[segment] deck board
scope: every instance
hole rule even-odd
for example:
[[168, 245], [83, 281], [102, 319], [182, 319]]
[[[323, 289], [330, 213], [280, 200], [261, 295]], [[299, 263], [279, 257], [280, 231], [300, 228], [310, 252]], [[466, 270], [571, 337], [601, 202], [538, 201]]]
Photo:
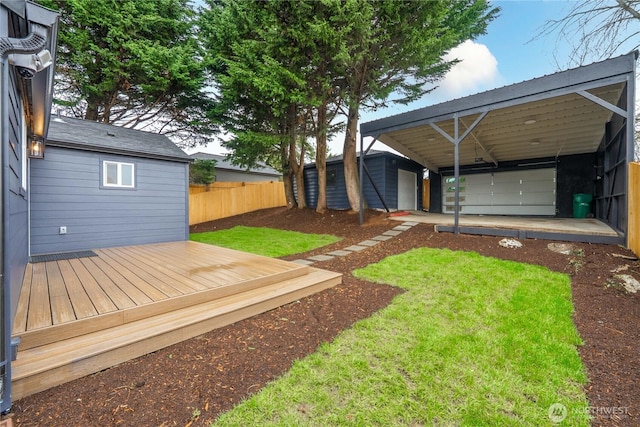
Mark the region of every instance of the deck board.
[[120, 254], [121, 256], [126, 257], [132, 260], [140, 270], [143, 270], [152, 275], [162, 277], [183, 294], [187, 294], [206, 289], [206, 286], [193, 281], [178, 274], [174, 274], [171, 269], [166, 267], [161, 263], [148, 258], [138, 250], [132, 250], [128, 248], [119, 248]]
[[117, 270], [102, 259], [93, 256], [92, 261], [103, 273], [107, 277], [133, 301], [137, 305], [144, 305], [155, 300], [146, 294]]
[[[154, 288], [159, 293], [169, 298], [181, 296], [184, 294], [169, 283], [167, 283], [161, 275], [155, 276], [141, 269], [125, 256], [122, 256], [115, 250], [106, 251], [97, 249], [96, 253], [103, 259], [115, 268], [119, 268], [119, 271], [126, 271], [128, 277], [136, 276], [149, 287], [146, 290], [147, 295], [152, 295], [154, 292], [149, 288]], [[152, 298], [156, 301], [162, 299], [158, 296]]]
[[[27, 266], [15, 322], [14, 335], [37, 336], [31, 333], [36, 330], [45, 333], [47, 328], [71, 322], [85, 321], [77, 326], [81, 330], [92, 330], [88, 322], [94, 321], [102, 325], [112, 325], [171, 310], [209, 298], [218, 298], [278, 281], [306, 274], [305, 266], [194, 242], [185, 241], [160, 244], [100, 249], [94, 251], [98, 256], [31, 264]], [[61, 336], [73, 335], [73, 325], [60, 330]], [[26, 338], [28, 344], [32, 338]]]
[[192, 261], [188, 258], [177, 252], [172, 260], [156, 257], [145, 248], [125, 248], [127, 252], [149, 268], [155, 269], [178, 283], [185, 286], [185, 293], [193, 291], [200, 291], [210, 289], [213, 284], [189, 276], [185, 274], [185, 268], [181, 267], [183, 265], [189, 265]]
[[42, 328], [52, 324], [51, 310], [49, 298], [49, 291], [46, 273], [46, 269], [45, 264], [41, 263], [33, 265], [29, 303], [29, 313], [27, 319], [27, 330]]
[[46, 262], [45, 265], [49, 287], [49, 293], [51, 309], [52, 321], [54, 325], [71, 321], [76, 320], [76, 317], [59, 266], [56, 262]]
[[69, 262], [91, 300], [98, 313], [101, 314], [117, 310], [117, 306], [113, 302], [100, 286], [91, 274], [85, 267], [79, 259], [71, 259]]
[[25, 271], [25, 276], [23, 282], [22, 290], [19, 297], [18, 305], [14, 321], [13, 332], [18, 334], [27, 331], [27, 320], [29, 303], [32, 277], [32, 265], [28, 265]]
[[67, 287], [68, 294], [75, 313], [76, 319], [81, 319], [98, 315], [98, 313], [90, 298], [68, 260], [63, 260], [58, 262], [61, 273]]
[[168, 298], [167, 294], [157, 287], [144, 280], [135, 273], [113, 259], [105, 255], [106, 256], [100, 257], [100, 262], [104, 263], [104, 271], [114, 271], [125, 280], [135, 287], [148, 298], [152, 301], [159, 301]]

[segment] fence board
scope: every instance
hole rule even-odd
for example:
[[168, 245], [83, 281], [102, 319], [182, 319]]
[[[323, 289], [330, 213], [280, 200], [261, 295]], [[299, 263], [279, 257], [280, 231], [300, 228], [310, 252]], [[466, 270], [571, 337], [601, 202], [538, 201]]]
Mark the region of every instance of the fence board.
[[214, 183], [210, 185], [209, 191], [200, 192], [190, 191], [189, 200], [189, 224], [191, 225], [267, 208], [286, 206], [286, 201], [284, 191], [284, 184], [280, 182], [249, 182], [247, 183]]
[[629, 178], [627, 199], [628, 207], [627, 241], [628, 246], [636, 255], [640, 255], [640, 162], [629, 163]]

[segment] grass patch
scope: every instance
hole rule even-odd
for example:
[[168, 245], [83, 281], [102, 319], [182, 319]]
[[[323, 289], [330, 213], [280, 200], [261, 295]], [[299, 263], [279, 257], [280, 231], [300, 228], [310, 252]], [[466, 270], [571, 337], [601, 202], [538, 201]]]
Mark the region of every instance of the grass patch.
[[332, 343], [323, 345], [312, 355], [295, 363], [290, 371], [219, 419], [217, 425], [396, 425], [535, 426], [552, 425], [548, 410], [552, 404], [561, 403], [568, 409], [563, 425], [588, 426], [587, 401], [582, 388], [586, 381], [585, 371], [576, 349], [581, 340], [571, 318], [573, 310], [568, 276], [535, 266], [483, 257], [478, 254], [426, 248], [420, 248], [353, 272], [356, 276], [372, 281], [399, 286], [406, 290], [385, 309], [345, 331]]
[[190, 239], [195, 241], [270, 257], [280, 257], [308, 251], [337, 242], [340, 238], [329, 235], [310, 234], [260, 227], [236, 226], [230, 229], [191, 234]]

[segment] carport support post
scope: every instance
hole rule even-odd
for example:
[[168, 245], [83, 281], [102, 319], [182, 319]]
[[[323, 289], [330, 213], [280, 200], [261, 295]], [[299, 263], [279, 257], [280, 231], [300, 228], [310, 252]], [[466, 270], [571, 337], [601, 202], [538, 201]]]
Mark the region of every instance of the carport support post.
[[459, 117], [457, 112], [453, 114], [454, 122], [454, 171], [455, 187], [454, 222], [454, 234], [457, 235], [459, 234], [459, 189], [460, 185], [459, 180], [459, 175], [460, 171], [459, 164], [459, 146], [460, 142], [459, 137]]
[[633, 73], [630, 73], [627, 78], [627, 103], [626, 132], [627, 156], [625, 168], [626, 175], [625, 190], [626, 197], [625, 198], [626, 221], [625, 228], [625, 246], [629, 247], [629, 235], [634, 230], [629, 230], [629, 206], [631, 206], [631, 202], [628, 197], [629, 195], [629, 185], [630, 163], [634, 161], [635, 153], [635, 106], [636, 92], [637, 88], [635, 86], [636, 66], [636, 62], [638, 58], [638, 51], [636, 51], [635, 56], [636, 61], [633, 61]]
[[363, 137], [361, 132], [360, 137], [360, 145], [359, 168], [359, 220], [361, 227], [364, 221], [363, 206], [364, 205], [363, 200], [363, 161], [364, 161], [363, 157], [364, 142]]

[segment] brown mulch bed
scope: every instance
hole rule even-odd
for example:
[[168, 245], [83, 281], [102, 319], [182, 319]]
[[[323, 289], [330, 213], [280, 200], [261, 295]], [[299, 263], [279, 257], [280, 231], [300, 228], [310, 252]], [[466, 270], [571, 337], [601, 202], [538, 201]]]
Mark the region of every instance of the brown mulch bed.
[[[343, 284], [304, 299], [92, 375], [16, 401], [11, 415], [15, 426], [206, 426], [218, 416], [286, 371], [294, 361], [314, 351], [321, 343], [331, 341], [342, 330], [387, 305], [401, 290], [356, 279], [349, 273], [355, 269], [416, 247], [426, 246], [478, 252], [483, 255], [541, 265], [571, 275], [575, 313], [574, 320], [585, 343], [579, 349], [590, 379], [586, 389], [595, 425], [628, 426], [640, 424], [640, 353], [640, 295], [627, 293], [614, 279], [616, 269], [640, 279], [640, 262], [615, 255], [634, 256], [631, 252], [618, 246], [578, 243], [573, 255], [564, 255], [548, 250], [549, 241], [527, 239], [521, 249], [507, 249], [498, 245], [499, 237], [460, 235], [433, 232], [433, 225], [420, 224], [396, 237], [360, 252], [314, 265], [318, 267], [343, 273]], [[307, 210], [289, 210], [276, 208], [193, 226], [192, 231], [218, 230], [238, 225], [263, 226], [314, 233], [333, 234], [344, 238], [338, 243], [303, 255], [309, 256], [343, 248], [380, 234], [400, 223], [388, 219], [385, 213], [367, 212], [365, 225], [360, 226], [358, 215], [344, 211], [330, 211], [323, 215]]]

